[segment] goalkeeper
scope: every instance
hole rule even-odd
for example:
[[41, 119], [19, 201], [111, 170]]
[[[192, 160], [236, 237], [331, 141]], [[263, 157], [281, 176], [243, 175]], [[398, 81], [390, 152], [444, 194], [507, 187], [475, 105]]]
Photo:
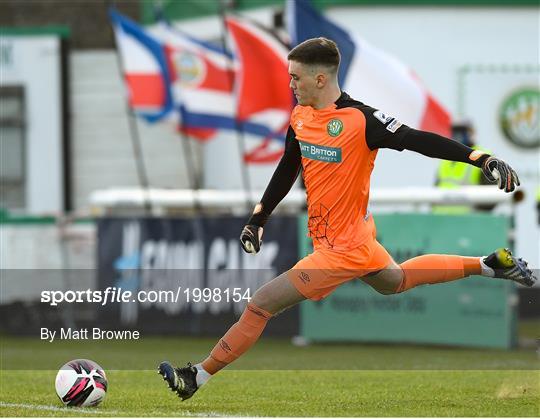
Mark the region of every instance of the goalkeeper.
[[[159, 372], [171, 388], [184, 400], [189, 398], [212, 376], [246, 352], [258, 339], [270, 319], [279, 312], [306, 299], [322, 300], [342, 284], [355, 278], [360, 278], [383, 295], [401, 293], [420, 285], [442, 283], [476, 275], [512, 280], [530, 287], [536, 280], [524, 260], [514, 257], [508, 249], [499, 249], [485, 257], [468, 257], [453, 255], [424, 255], [397, 264], [377, 240], [374, 220], [368, 209], [370, 177], [379, 149], [411, 150], [429, 157], [469, 163], [480, 168], [486, 177], [506, 192], [512, 192], [519, 184], [518, 176], [512, 168], [502, 160], [438, 135], [410, 128], [395, 118], [353, 99], [340, 90], [337, 78], [340, 56], [336, 43], [326, 38], [314, 38], [301, 43], [288, 54], [290, 85], [298, 102], [292, 113], [283, 156], [261, 200], [241, 233], [241, 243], [245, 251], [255, 254], [260, 250], [263, 228], [273, 210], [289, 191], [302, 168], [308, 203], [308, 230], [314, 246], [314, 252], [302, 259], [291, 269], [264, 285], [256, 292], [239, 319], [218, 342], [206, 359], [196, 365], [176, 368], [167, 362], [160, 363]], [[393, 169], [397, 177], [408, 168], [398, 166]]]

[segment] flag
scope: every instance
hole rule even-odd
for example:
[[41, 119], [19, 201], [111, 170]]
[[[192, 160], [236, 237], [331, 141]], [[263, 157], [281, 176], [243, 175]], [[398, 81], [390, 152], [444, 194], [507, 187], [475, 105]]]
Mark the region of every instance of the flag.
[[337, 42], [340, 50], [341, 58], [340, 66], [338, 74], [338, 80], [340, 85], [344, 85], [354, 53], [356, 48], [354, 42], [346, 31], [340, 27], [330, 22], [315, 9], [309, 1], [298, 1], [292, 0], [287, 2], [287, 17], [288, 27], [291, 43], [291, 48], [308, 39], [324, 36]]
[[174, 109], [174, 103], [170, 87], [173, 73], [166, 49], [162, 44], [148, 34], [133, 21], [111, 9], [109, 15], [111, 19], [117, 47], [121, 61], [128, 95], [128, 102], [131, 108], [148, 121], [153, 122], [161, 119]]
[[412, 70], [395, 58], [369, 43], [356, 33], [346, 31], [319, 13], [308, 0], [289, 0], [287, 4], [288, 28], [292, 43], [294, 46], [309, 38], [324, 36], [337, 42], [342, 56], [339, 75], [340, 85], [353, 97], [369, 105], [380, 109], [412, 127], [437, 133], [449, 137], [450, 133], [451, 118], [449, 112], [431, 95]]
[[210, 140], [218, 130], [240, 131], [244, 134], [260, 138], [259, 144], [245, 156], [245, 161], [260, 163], [276, 161], [281, 155], [293, 101], [288, 85], [287, 54], [288, 50], [264, 30], [239, 17], [227, 17], [226, 24], [233, 40], [232, 52], [193, 37], [164, 22], [145, 29], [128, 18], [111, 9], [110, 14], [124, 71], [130, 106], [148, 121], [153, 122], [172, 117], [178, 118], [180, 130], [200, 140]]
[[242, 124], [250, 120], [262, 122], [271, 129], [259, 146], [246, 155], [245, 160], [249, 162], [268, 162], [277, 160], [282, 155], [282, 147], [275, 151], [271, 151], [270, 147], [272, 139], [278, 139], [282, 146], [289, 123], [290, 113], [293, 107], [293, 99], [289, 84], [288, 64], [287, 59], [288, 49], [268, 32], [248, 20], [235, 16], [227, 16], [226, 23], [228, 30], [234, 42], [234, 51], [238, 61], [238, 69], [235, 86], [238, 100], [236, 113], [239, 120]]
[[234, 57], [219, 47], [191, 36], [173, 27], [164, 21], [148, 30], [151, 35], [165, 46], [166, 55], [171, 65], [171, 89], [174, 102], [180, 116], [179, 125], [179, 130], [200, 140], [207, 140], [212, 138], [219, 129], [235, 129], [234, 116], [234, 109], [236, 105], [234, 94], [235, 64]]
[[[267, 144], [272, 141], [284, 141], [285, 132], [282, 128], [283, 115], [278, 113], [285, 108], [283, 91], [289, 92], [287, 82], [279, 87], [274, 80], [283, 81], [283, 73], [288, 77], [285, 48], [280, 49], [263, 35], [264, 31], [239, 18], [227, 17], [226, 22], [234, 41], [232, 51], [228, 52], [210, 43], [199, 40], [164, 22], [148, 30], [152, 35], [166, 46], [166, 50], [173, 74], [171, 91], [180, 115], [182, 128], [191, 132], [214, 132], [219, 129], [241, 131], [245, 134], [263, 138], [262, 144]], [[253, 66], [253, 59], [246, 59], [246, 48], [258, 48], [250, 53], [257, 58], [265, 57], [265, 63], [268, 67], [260, 64]], [[281, 91], [277, 99], [264, 100], [265, 95], [260, 94], [261, 84], [266, 84], [273, 94], [269, 95], [272, 99], [275, 93]], [[288, 113], [291, 108], [291, 96], [288, 92]]]

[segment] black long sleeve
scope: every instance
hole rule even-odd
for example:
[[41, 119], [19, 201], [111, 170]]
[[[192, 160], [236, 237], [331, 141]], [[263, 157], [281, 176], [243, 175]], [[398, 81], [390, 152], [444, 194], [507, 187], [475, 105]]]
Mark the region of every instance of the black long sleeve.
[[395, 118], [368, 106], [360, 103], [358, 107], [364, 114], [366, 121], [366, 140], [368, 147], [372, 150], [379, 148], [387, 148], [401, 151], [405, 149], [417, 152], [429, 157], [468, 163], [480, 167], [488, 156], [487, 154], [480, 156], [479, 152], [472, 154], [475, 150], [458, 142], [431, 132], [423, 131], [415, 129], [403, 124]]
[[429, 157], [468, 163], [481, 168], [483, 161], [489, 156], [486, 154], [474, 160], [471, 159], [471, 154], [475, 150], [458, 142], [434, 133], [422, 131], [410, 128], [405, 134], [401, 141], [401, 147], [408, 150], [414, 151]]
[[425, 156], [440, 159], [469, 163], [478, 167], [482, 167], [482, 163], [489, 157], [486, 153], [475, 160], [470, 157], [474, 150], [458, 142], [431, 132], [422, 131], [403, 126], [399, 129], [406, 128], [406, 129], [401, 137], [395, 137], [395, 141], [386, 143], [384, 148], [391, 148], [397, 150], [408, 150], [415, 151]]
[[289, 192], [298, 176], [301, 166], [301, 155], [300, 148], [293, 129], [289, 126], [286, 137], [285, 150], [283, 155], [266, 189], [260, 202], [262, 206], [262, 211], [252, 215], [247, 223], [263, 227], [269, 217], [275, 208], [287, 194]]

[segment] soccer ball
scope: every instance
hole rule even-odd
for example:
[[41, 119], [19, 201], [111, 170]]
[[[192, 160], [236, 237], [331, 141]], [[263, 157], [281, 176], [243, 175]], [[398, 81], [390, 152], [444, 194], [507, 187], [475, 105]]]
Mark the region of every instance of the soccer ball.
[[55, 386], [56, 392], [61, 401], [68, 406], [77, 406], [81, 407], [90, 406], [95, 406], [102, 402], [106, 394], [108, 384], [105, 372], [98, 364], [93, 361], [85, 359], [77, 359], [69, 362], [62, 366], [56, 375]]

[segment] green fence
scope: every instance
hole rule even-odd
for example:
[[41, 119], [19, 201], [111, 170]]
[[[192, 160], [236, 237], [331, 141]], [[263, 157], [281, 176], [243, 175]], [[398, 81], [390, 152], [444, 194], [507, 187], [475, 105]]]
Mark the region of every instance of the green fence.
[[[508, 348], [516, 343], [516, 306], [517, 298], [514, 284], [508, 281], [479, 277], [471, 277], [466, 279], [443, 284], [421, 286], [402, 294], [386, 296], [379, 294], [358, 279], [343, 285], [323, 301], [315, 302], [306, 302], [301, 305], [300, 334], [309, 339], [319, 341], [364, 341], [421, 343]], [[483, 214], [452, 216], [428, 214], [393, 214], [376, 216], [378, 239], [392, 255], [398, 263], [420, 254], [437, 253], [468, 255], [486, 255], [498, 247], [508, 246], [510, 220], [506, 217]], [[300, 252], [304, 255], [311, 251], [311, 241], [306, 235], [306, 216], [299, 218]]]

